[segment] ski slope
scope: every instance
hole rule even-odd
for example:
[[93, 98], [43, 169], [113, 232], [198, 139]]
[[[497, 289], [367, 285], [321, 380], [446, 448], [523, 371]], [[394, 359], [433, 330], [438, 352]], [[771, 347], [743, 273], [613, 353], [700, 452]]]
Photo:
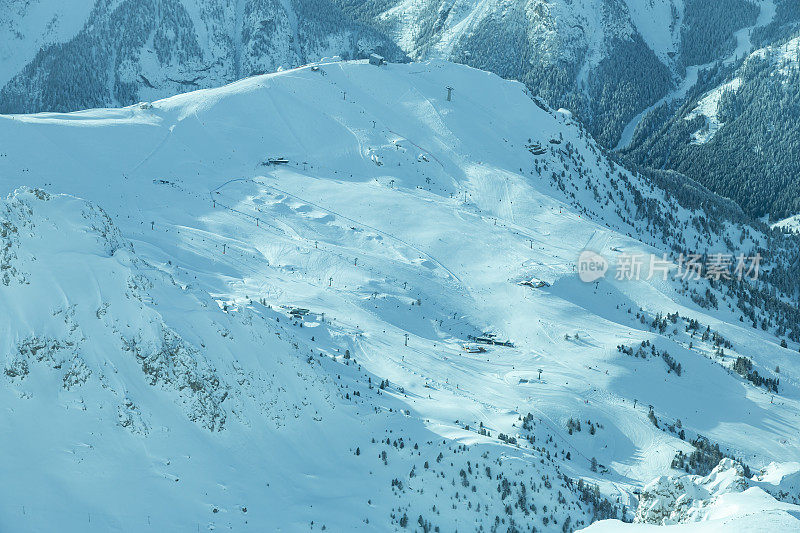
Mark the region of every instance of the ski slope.
[[[750, 328], [720, 292], [720, 310], [698, 307], [687, 289], [706, 291], [706, 282], [604, 280], [584, 285], [574, 271], [579, 252], [589, 248], [614, 260], [620, 252], [667, 253], [667, 232], [635, 215], [642, 198], [675, 224], [668, 235], [695, 249], [725, 250], [725, 239], [738, 243], [741, 229], [728, 223], [717, 233], [694, 225], [703, 213], [688, 211], [643, 179], [615, 165], [571, 117], [538, 107], [521, 84], [443, 61], [376, 67], [363, 62], [322, 63], [121, 109], [97, 109], [74, 113], [0, 116], [0, 182], [4, 195], [0, 321], [5, 369], [2, 402], [3, 453], [0, 530], [83, 531], [312, 530], [398, 530], [432, 524], [444, 531], [518, 527], [548, 531], [583, 528], [597, 518], [632, 519], [640, 488], [670, 470], [676, 451], [691, 452], [689, 440], [700, 433], [756, 470], [783, 471], [800, 456], [800, 394], [796, 344], [781, 349], [773, 332]], [[662, 333], [647, 326], [657, 314], [676, 313], [695, 320], [733, 342], [723, 358], [679, 321]], [[780, 366], [781, 392], [773, 395], [729, 370], [735, 355], [748, 356], [763, 376]], [[757, 517], [788, 508], [780, 524], [797, 525], [796, 510], [765, 493], [741, 494]], [[648, 341], [673, 355], [684, 369], [678, 377], [660, 358], [633, 358], [616, 349]], [[577, 487], [577, 479], [595, 486], [616, 512], [606, 514]], [[512, 343], [468, 351], [485, 331]], [[754, 229], [739, 245], [746, 251], [763, 238]], [[533, 277], [548, 284], [536, 289], [518, 284]], [[689, 438], [683, 441], [671, 427], [679, 419]], [[537, 141], [547, 148], [540, 156], [529, 149]], [[568, 429], [570, 419], [581, 420], [582, 431]], [[648, 404], [661, 425], [648, 419]], [[771, 493], [786, 487], [780, 477]]]

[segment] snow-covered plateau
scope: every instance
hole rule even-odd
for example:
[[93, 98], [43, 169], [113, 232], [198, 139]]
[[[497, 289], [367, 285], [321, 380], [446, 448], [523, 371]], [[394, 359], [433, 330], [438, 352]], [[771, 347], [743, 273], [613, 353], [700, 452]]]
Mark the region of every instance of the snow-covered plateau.
[[[759, 229], [685, 206], [654, 183], [617, 165], [570, 115], [551, 110], [519, 84], [469, 67], [434, 61], [374, 66], [365, 61], [320, 63], [119, 109], [96, 109], [65, 114], [0, 115], [0, 480], [0, 531], [574, 531], [800, 531], [800, 357], [797, 342], [782, 342], [773, 327], [754, 327], [722, 284], [642, 275], [640, 280], [615, 279], [623, 255], [661, 256], [679, 249], [749, 255], [767, 243]], [[585, 249], [609, 260], [609, 273], [592, 284], [579, 281], [576, 261]]]

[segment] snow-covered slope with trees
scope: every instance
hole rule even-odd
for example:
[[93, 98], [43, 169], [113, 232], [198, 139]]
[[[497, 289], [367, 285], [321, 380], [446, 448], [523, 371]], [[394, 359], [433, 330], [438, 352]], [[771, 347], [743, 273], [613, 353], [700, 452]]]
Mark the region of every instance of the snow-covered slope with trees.
[[296, 66], [328, 56], [338, 55], [344, 58], [363, 58], [376, 51], [396, 60], [405, 57], [397, 46], [374, 30], [351, 20], [327, 0], [102, 0], [71, 3], [68, 11], [60, 1], [38, 0], [0, 12], [0, 112], [68, 111], [110, 105], [127, 105], [140, 100], [161, 98], [201, 87], [214, 87], [248, 76]]
[[704, 0], [538, 0], [527, 2], [501, 2], [493, 0], [409, 0], [364, 2], [336, 0], [345, 11], [373, 24], [394, 38], [407, 53], [415, 59], [436, 57], [461, 62], [521, 81], [555, 108], [564, 107], [576, 113], [601, 144], [609, 147], [617, 145], [626, 125], [641, 112], [682, 85], [684, 78], [693, 74], [692, 66], [707, 63], [733, 55], [749, 34], [750, 27], [757, 23], [761, 5], [772, 1], [726, 0], [711, 2]]
[[[575, 120], [534, 100], [524, 86], [468, 67], [435, 61], [378, 67], [362, 62], [328, 62], [119, 109], [98, 109], [74, 113], [0, 116], [0, 222], [1, 426], [10, 437], [0, 442], [1, 530], [127, 531], [268, 530], [470, 530], [571, 531], [599, 519], [633, 520], [642, 488], [660, 475], [707, 474], [726, 456], [740, 460], [742, 474], [763, 492], [737, 492], [753, 512], [741, 520], [767, 519], [778, 508], [785, 527], [797, 527], [795, 465], [800, 452], [800, 374], [797, 325], [785, 262], [797, 245], [788, 237], [748, 225], [736, 206], [668, 173], [638, 176], [616, 165]], [[582, 250], [592, 249], [618, 265], [622, 254], [695, 251], [764, 254], [762, 282], [605, 279], [582, 284], [574, 268]]]
[[800, 166], [797, 132], [800, 122], [797, 87], [800, 56], [800, 3], [796, 0], [776, 0], [763, 3], [759, 23], [727, 62], [704, 65], [699, 77], [676, 98], [664, 100], [642, 115], [640, 123], [631, 123], [626, 130], [632, 141], [626, 153], [630, 161], [645, 165], [676, 170], [702, 183], [719, 194], [733, 199], [753, 217], [767, 216], [776, 221], [800, 212], [800, 185], [796, 179]]
[[90, 0], [73, 1], [68, 4], [63, 2], [53, 2], [45, 0], [20, 2], [15, 0], [2, 0], [0, 4], [0, 86], [4, 85], [31, 60], [42, 47], [70, 39], [79, 31], [88, 17], [94, 2]]
[[68, 14], [54, 0], [38, 0], [0, 14], [0, 47], [7, 47], [5, 73], [0, 78], [0, 112], [65, 111], [110, 104], [123, 105], [203, 87], [212, 87], [246, 76], [296, 66], [330, 55], [361, 59], [373, 51], [399, 61], [404, 52], [416, 59], [440, 58], [464, 63], [521, 81], [552, 106], [572, 109], [603, 146], [616, 146], [626, 126], [639, 121], [640, 113], [694, 77], [695, 66], [742, 54], [750, 42], [750, 28], [774, 10], [773, 0], [647, 0], [562, 0], [502, 3], [495, 0], [211, 0], [83, 1]]

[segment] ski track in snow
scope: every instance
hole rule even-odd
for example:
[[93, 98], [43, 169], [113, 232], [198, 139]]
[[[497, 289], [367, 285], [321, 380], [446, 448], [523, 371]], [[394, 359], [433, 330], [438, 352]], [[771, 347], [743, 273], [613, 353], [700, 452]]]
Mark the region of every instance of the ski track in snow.
[[[298, 200], [342, 219], [374, 231], [380, 234], [390, 238], [408, 247], [431, 260], [447, 273], [450, 278], [458, 284], [461, 290], [466, 290], [466, 287], [461, 279], [451, 270], [442, 263], [438, 259], [416, 246], [400, 238], [395, 235], [346, 216], [306, 199], [266, 183], [261, 180], [257, 181], [251, 179], [242, 178], [229, 180], [225, 182], [216, 188], [209, 192], [209, 196], [212, 202], [215, 198], [213, 194], [232, 182], [247, 182], [254, 183]], [[220, 203], [221, 206], [232, 211], [253, 219], [257, 218], [256, 217]]]

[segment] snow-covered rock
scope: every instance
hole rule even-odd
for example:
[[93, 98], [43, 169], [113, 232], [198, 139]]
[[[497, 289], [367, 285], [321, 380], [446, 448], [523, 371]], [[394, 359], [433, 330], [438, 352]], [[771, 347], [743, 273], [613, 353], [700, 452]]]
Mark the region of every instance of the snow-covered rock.
[[750, 487], [741, 465], [726, 457], [708, 476], [661, 476], [644, 487], [641, 492], [635, 518], [635, 522], [665, 525], [704, 520], [707, 514], [707, 508], [713, 505], [718, 497], [724, 494], [742, 492]]
[[754, 484], [760, 487], [782, 501], [786, 501], [791, 503], [800, 504], [800, 462], [777, 463], [773, 462], [768, 465], [759, 473], [754, 477]]
[[[640, 532], [657, 530], [651, 526], [668, 526], [665, 531], [783, 531], [796, 530], [800, 525], [800, 506], [787, 503], [777, 500], [745, 477], [743, 467], [731, 459], [726, 458], [707, 476], [661, 476], [644, 487], [640, 493], [634, 524], [624, 524], [614, 520], [597, 522], [584, 531], [593, 533], [610, 531]], [[775, 465], [768, 470], [773, 473], [780, 469]]]

